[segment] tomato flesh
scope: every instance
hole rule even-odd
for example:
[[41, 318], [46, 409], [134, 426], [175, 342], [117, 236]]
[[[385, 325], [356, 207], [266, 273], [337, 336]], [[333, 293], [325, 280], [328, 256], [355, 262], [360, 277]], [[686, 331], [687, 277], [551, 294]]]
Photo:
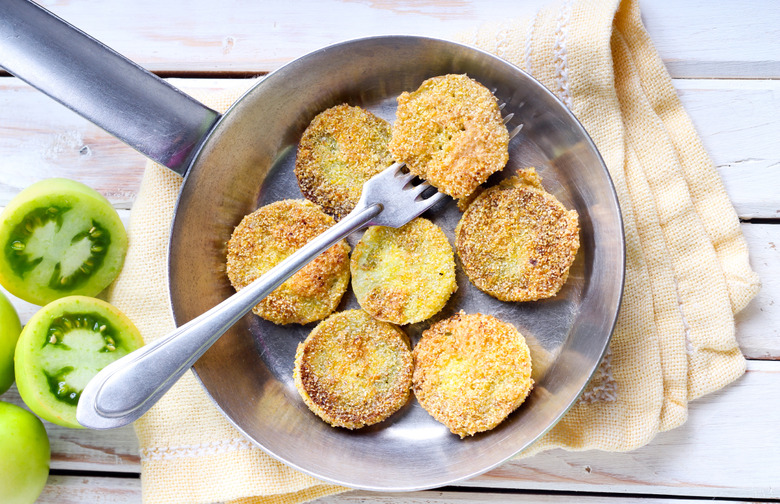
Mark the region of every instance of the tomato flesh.
[[139, 332], [128, 318], [113, 306], [101, 300], [80, 296], [69, 296], [55, 301], [44, 307], [32, 317], [22, 332], [15, 353], [17, 387], [22, 398], [31, 410], [43, 418], [59, 425], [76, 428], [80, 427], [76, 419], [76, 408], [83, 389], [92, 377], [108, 364], [138, 348], [143, 344]]
[[94, 296], [104, 289], [119, 274], [127, 248], [127, 236], [119, 216], [107, 200], [94, 190], [75, 181], [64, 179], [48, 179], [32, 185], [17, 195], [0, 215], [0, 244], [4, 252], [0, 256], [0, 283], [14, 295], [32, 303], [42, 305], [60, 297], [74, 294]]

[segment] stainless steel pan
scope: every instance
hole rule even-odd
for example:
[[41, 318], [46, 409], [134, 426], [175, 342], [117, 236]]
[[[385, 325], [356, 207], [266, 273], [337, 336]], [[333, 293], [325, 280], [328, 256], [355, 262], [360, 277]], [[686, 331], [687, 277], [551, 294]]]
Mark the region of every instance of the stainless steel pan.
[[[536, 386], [526, 403], [495, 430], [462, 441], [433, 419], [413, 400], [387, 422], [354, 432], [329, 427], [308, 411], [292, 384], [292, 363], [297, 343], [311, 331], [311, 326], [279, 327], [249, 315], [231, 328], [192, 368], [218, 408], [246, 437], [277, 459], [326, 481], [363, 489], [408, 490], [442, 486], [483, 472], [521, 451], [551, 428], [580, 396], [607, 348], [619, 309], [624, 273], [624, 239], [618, 202], [607, 171], [593, 143], [569, 110], [538, 82], [514, 66], [487, 53], [446, 41], [410, 36], [377, 37], [345, 42], [308, 54], [271, 73], [221, 116], [26, 0], [0, 1], [0, 64], [148, 156], [185, 176], [172, 227], [169, 258], [170, 294], [176, 323], [182, 325], [233, 293], [224, 273], [225, 243], [242, 216], [265, 203], [282, 198], [301, 198], [292, 171], [299, 136], [317, 112], [342, 102], [363, 106], [392, 122], [397, 94], [417, 87], [427, 77], [449, 73], [466, 73], [494, 91], [524, 128], [510, 145], [510, 162], [502, 177], [523, 166], [536, 166], [547, 189], [581, 216], [581, 248], [564, 289], [553, 299], [532, 303], [501, 303], [479, 292], [459, 273], [459, 289], [440, 317], [459, 311], [491, 313], [514, 324], [528, 337], [534, 360]], [[460, 214], [452, 202], [428, 215], [451, 236]], [[405, 328], [415, 343], [426, 323]], [[358, 306], [349, 294], [342, 307]]]

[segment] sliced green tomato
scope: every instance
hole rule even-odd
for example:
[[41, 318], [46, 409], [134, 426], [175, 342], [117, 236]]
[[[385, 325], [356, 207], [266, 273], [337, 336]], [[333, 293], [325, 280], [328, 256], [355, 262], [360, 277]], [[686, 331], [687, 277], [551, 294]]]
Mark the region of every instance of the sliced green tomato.
[[120, 272], [127, 248], [127, 235], [118, 214], [107, 200], [96, 191], [81, 183], [67, 179], [55, 178], [38, 182], [21, 191], [0, 214], [0, 283], [12, 294], [31, 303], [43, 305], [55, 299], [69, 295], [94, 296], [108, 286]]
[[37, 312], [25, 326], [19, 338], [15, 354], [15, 377], [20, 396], [31, 410], [44, 419], [62, 426], [77, 428], [81, 427], [76, 418], [76, 407], [82, 391], [91, 378], [107, 365], [143, 345], [139, 331], [126, 316], [113, 306], [101, 300], [82, 296], [69, 296], [50, 303]]
[[14, 380], [14, 352], [21, 330], [20, 320], [16, 311], [13, 306], [4, 294], [0, 293], [0, 395], [9, 389]]

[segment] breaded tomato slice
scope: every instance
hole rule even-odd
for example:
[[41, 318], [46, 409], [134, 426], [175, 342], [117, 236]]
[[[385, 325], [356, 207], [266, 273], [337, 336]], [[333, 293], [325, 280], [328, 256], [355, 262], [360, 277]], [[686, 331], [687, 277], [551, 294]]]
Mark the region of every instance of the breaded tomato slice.
[[351, 260], [352, 286], [361, 307], [375, 318], [401, 325], [424, 321], [440, 311], [457, 287], [455, 275], [454, 252], [443, 231], [429, 220], [422, 218], [416, 218], [399, 229], [375, 225], [368, 229], [354, 249]]
[[318, 324], [306, 339], [297, 348], [293, 375], [296, 388], [311, 411], [333, 426], [355, 429], [381, 422], [401, 408], [408, 400], [411, 394], [412, 360], [409, 339], [397, 326], [374, 319], [361, 310], [350, 310], [334, 314]]
[[502, 301], [529, 301], [552, 297], [557, 294], [568, 278], [568, 273], [579, 248], [579, 222], [577, 212], [565, 208], [554, 196], [543, 189], [534, 168], [519, 171], [518, 176], [486, 189], [468, 206], [456, 228], [456, 250], [464, 270], [471, 282], [481, 290]]
[[[232, 234], [228, 243], [227, 258], [227, 274], [231, 283], [236, 290], [240, 290], [334, 224], [334, 219], [326, 214], [315, 204], [305, 200], [284, 200], [269, 204], [244, 217]], [[343, 240], [330, 248], [296, 273], [253, 308], [255, 314], [277, 324], [304, 324], [323, 319], [335, 310], [349, 285], [349, 245]]]
[[315, 117], [305, 131], [299, 143], [294, 172], [301, 191], [306, 198], [320, 205], [328, 213], [339, 219], [351, 211], [359, 199], [363, 184], [374, 175], [393, 164], [392, 155], [387, 151], [392, 129], [388, 122], [359, 107], [343, 104], [325, 110]]
[[492, 429], [523, 403], [533, 387], [531, 356], [525, 339], [514, 326], [489, 315], [460, 313], [438, 322], [425, 331], [413, 351], [414, 362], [413, 387], [416, 398], [427, 412], [461, 438]]
[[457, 199], [466, 198], [492, 174], [504, 168], [508, 160], [509, 133], [503, 122], [497, 101], [491, 92], [481, 84], [465, 75], [450, 74], [427, 79], [415, 92], [405, 92], [398, 97], [398, 105], [389, 148], [396, 161], [405, 162], [411, 172], [426, 180], [441, 191]]

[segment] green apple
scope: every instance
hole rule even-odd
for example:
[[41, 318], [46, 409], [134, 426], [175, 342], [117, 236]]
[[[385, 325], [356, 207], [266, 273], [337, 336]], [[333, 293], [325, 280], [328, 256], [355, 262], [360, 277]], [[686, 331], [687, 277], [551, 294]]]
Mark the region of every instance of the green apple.
[[40, 419], [25, 409], [10, 403], [0, 401], [0, 488], [2, 492], [0, 499], [5, 504], [31, 504], [35, 502], [46, 484], [49, 472], [50, 455], [50, 444], [43, 424]]

